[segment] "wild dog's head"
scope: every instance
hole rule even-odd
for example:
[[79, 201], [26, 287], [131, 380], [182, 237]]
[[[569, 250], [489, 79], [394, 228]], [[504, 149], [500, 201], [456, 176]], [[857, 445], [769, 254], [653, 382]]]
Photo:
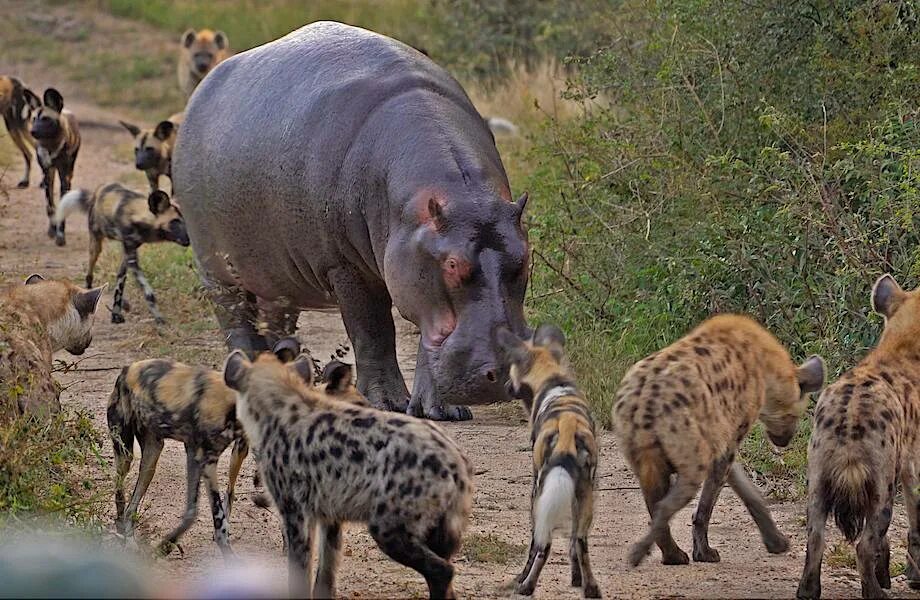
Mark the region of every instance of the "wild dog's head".
[[807, 407], [809, 394], [822, 389], [825, 379], [825, 365], [821, 356], [813, 355], [797, 367], [789, 359], [782, 369], [772, 369], [766, 376], [765, 387], [766, 399], [759, 417], [764, 426], [770, 439], [776, 446], [783, 447], [787, 446], [795, 434], [802, 415]]
[[170, 158], [170, 148], [178, 129], [177, 124], [170, 120], [163, 120], [154, 129], [142, 129], [132, 124], [122, 121], [118, 121], [134, 138], [135, 165], [138, 170], [157, 168], [162, 160]]
[[509, 373], [507, 385], [509, 395], [522, 401], [526, 410], [531, 412], [534, 397], [546, 387], [573, 380], [564, 355], [565, 336], [562, 331], [554, 325], [544, 324], [537, 328], [530, 340], [523, 340], [506, 328], [502, 327], [496, 330], [495, 335], [497, 344]]
[[45, 280], [41, 275], [33, 274], [26, 279], [24, 288], [16, 295], [25, 299], [41, 316], [51, 340], [52, 351], [63, 349], [74, 355], [81, 355], [90, 344], [93, 337], [92, 333], [95, 311], [106, 285], [88, 290], [65, 281], [55, 280]]
[[362, 406], [370, 406], [366, 398], [359, 392], [354, 384], [354, 379], [352, 366], [337, 360], [333, 360], [324, 367], [322, 375], [322, 380], [325, 384], [324, 389], [327, 395], [339, 400]]
[[229, 55], [229, 41], [227, 35], [221, 31], [213, 31], [209, 29], [203, 29], [197, 32], [190, 28], [183, 35], [181, 39], [181, 50], [185, 56], [190, 72], [201, 79], [220, 62]]
[[182, 246], [188, 246], [190, 241], [184, 220], [178, 207], [172, 203], [168, 195], [160, 189], [151, 193], [148, 198], [149, 209], [155, 216], [154, 226], [162, 240], [176, 243]]
[[62, 95], [55, 88], [49, 88], [44, 92], [41, 104], [35, 111], [32, 119], [31, 136], [37, 140], [55, 140], [62, 135], [61, 115], [64, 109], [64, 101]]

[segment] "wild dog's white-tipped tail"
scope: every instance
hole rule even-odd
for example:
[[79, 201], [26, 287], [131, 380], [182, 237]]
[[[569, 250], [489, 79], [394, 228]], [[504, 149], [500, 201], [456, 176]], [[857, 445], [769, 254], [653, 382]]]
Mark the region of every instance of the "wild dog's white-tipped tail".
[[78, 189], [67, 192], [61, 199], [59, 203], [55, 214], [54, 221], [56, 225], [63, 223], [76, 210], [86, 213], [89, 207], [89, 191], [82, 189]]
[[536, 501], [533, 509], [534, 535], [535, 542], [541, 546], [550, 543], [554, 529], [562, 525], [571, 518], [575, 487], [572, 477], [563, 467], [555, 467], [545, 476], [540, 494]]

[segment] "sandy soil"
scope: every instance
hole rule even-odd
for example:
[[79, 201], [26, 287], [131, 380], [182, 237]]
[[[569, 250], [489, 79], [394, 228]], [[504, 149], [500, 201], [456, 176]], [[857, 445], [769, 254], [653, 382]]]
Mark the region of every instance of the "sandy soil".
[[[710, 538], [723, 557], [722, 563], [671, 567], [661, 566], [656, 553], [637, 569], [626, 569], [625, 556], [628, 546], [644, 533], [648, 521], [641, 495], [609, 432], [603, 433], [594, 529], [590, 541], [591, 559], [603, 593], [608, 597], [788, 597], [794, 594], [804, 558], [804, 512], [802, 503], [777, 503], [771, 508], [782, 530], [792, 537], [792, 550], [783, 556], [768, 555], [752, 522], [731, 490], [725, 490], [714, 513]], [[477, 469], [475, 507], [468, 533], [476, 546], [486, 534], [513, 545], [510, 555], [490, 561], [472, 560], [466, 550], [457, 560], [456, 590], [463, 596], [494, 597], [511, 595], [507, 584], [521, 566], [529, 532], [528, 512], [530, 481], [528, 431], [521, 413], [512, 406], [476, 407], [473, 422], [447, 425], [451, 433], [468, 453]], [[10, 190], [9, 199], [0, 199], [0, 272], [11, 282], [35, 272], [82, 281], [88, 238], [82, 217], [72, 219], [66, 248], [57, 248], [45, 235], [44, 202], [36, 168], [28, 190]], [[123, 326], [108, 323], [108, 311], [101, 308], [93, 344], [79, 365], [83, 370], [60, 376], [67, 388], [62, 397], [65, 407], [88, 410], [101, 432], [105, 426], [105, 406], [119, 367], [131, 360], [145, 358], [144, 348], [134, 338], [151, 329], [151, 319], [140, 302]], [[5, 64], [0, 53], [0, 73], [18, 74], [36, 88], [55, 82], [83, 124], [83, 146], [76, 166], [75, 187], [92, 188], [109, 180], [129, 177], [135, 181], [127, 137], [114, 120], [119, 116], [85, 103], [78, 86], [49, 71], [35, 71], [35, 67]], [[339, 593], [347, 597], [426, 596], [423, 578], [385, 558], [360, 525], [352, 525], [346, 530], [344, 559], [340, 571]], [[242, 559], [261, 563], [283, 583], [285, 570], [279, 525], [273, 513], [256, 507], [251, 501], [253, 464], [250, 459], [245, 466], [231, 525], [232, 543]], [[168, 441], [140, 514], [139, 537], [154, 544], [179, 521], [184, 506], [185, 460], [182, 445]], [[213, 542], [206, 500], [203, 496], [198, 521], [182, 541], [184, 551], [156, 561], [154, 569], [168, 579], [200, 577], [220, 556]], [[300, 322], [300, 339], [320, 356], [326, 356], [346, 338], [338, 314], [305, 313]], [[559, 537], [536, 594], [544, 598], [576, 598], [580, 593], [568, 586], [567, 543]], [[825, 597], [859, 596], [859, 586], [853, 569], [824, 567]], [[398, 342], [401, 363], [409, 380], [412, 376], [416, 339], [412, 325], [400, 321]], [[905, 517], [899, 508], [892, 529], [893, 561], [904, 562]], [[672, 524], [678, 542], [689, 552], [691, 508], [679, 512]], [[187, 341], [194, 347], [212, 351], [221, 343], [217, 336]], [[910, 593], [900, 576], [891, 591], [898, 596]], [[98, 483], [110, 486], [111, 470], [98, 470]], [[97, 281], [113, 281], [114, 273], [97, 271]], [[19, 180], [18, 164], [7, 176], [7, 183]], [[172, 309], [166, 302], [160, 308], [168, 320]], [[103, 455], [111, 460], [111, 447], [106, 443]], [[829, 546], [840, 538], [832, 532]], [[113, 244], [106, 252], [120, 252]], [[226, 456], [220, 470], [226, 473]], [[59, 358], [74, 360], [64, 352]], [[111, 305], [111, 293], [103, 301]]]

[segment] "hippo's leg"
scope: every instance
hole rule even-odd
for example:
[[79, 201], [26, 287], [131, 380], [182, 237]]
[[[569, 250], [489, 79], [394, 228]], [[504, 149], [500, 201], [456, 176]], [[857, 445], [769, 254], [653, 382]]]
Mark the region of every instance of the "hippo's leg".
[[258, 329], [260, 334], [265, 338], [269, 346], [273, 347], [276, 342], [282, 338], [295, 335], [297, 328], [297, 323], [301, 310], [291, 307], [289, 303], [283, 299], [272, 301], [266, 301], [259, 299], [258, 305], [260, 320]]
[[379, 409], [402, 411], [406, 409], [409, 393], [398, 366], [396, 352], [395, 327], [392, 317], [392, 301], [384, 285], [369, 282], [349, 269], [344, 267], [330, 271], [328, 276], [339, 304], [344, 324], [354, 349], [357, 365], [357, 388], [373, 406]]
[[252, 359], [256, 354], [271, 349], [264, 336], [257, 331], [257, 300], [255, 295], [235, 285], [229, 285], [209, 275], [196, 260], [202, 283], [212, 302], [214, 312], [229, 349], [241, 349]]
[[407, 413], [417, 417], [425, 417], [433, 420], [444, 421], [462, 421], [472, 419], [472, 413], [470, 409], [464, 406], [447, 405], [440, 401], [431, 375], [431, 370], [428, 364], [428, 354], [420, 343], [417, 355], [417, 360], [413, 390]]

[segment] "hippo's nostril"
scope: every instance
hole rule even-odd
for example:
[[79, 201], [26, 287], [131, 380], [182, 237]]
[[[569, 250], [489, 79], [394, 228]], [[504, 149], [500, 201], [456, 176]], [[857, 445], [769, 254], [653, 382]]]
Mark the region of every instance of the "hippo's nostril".
[[489, 381], [493, 383], [497, 381], [497, 377], [495, 371], [490, 369], [486, 373], [486, 377]]

